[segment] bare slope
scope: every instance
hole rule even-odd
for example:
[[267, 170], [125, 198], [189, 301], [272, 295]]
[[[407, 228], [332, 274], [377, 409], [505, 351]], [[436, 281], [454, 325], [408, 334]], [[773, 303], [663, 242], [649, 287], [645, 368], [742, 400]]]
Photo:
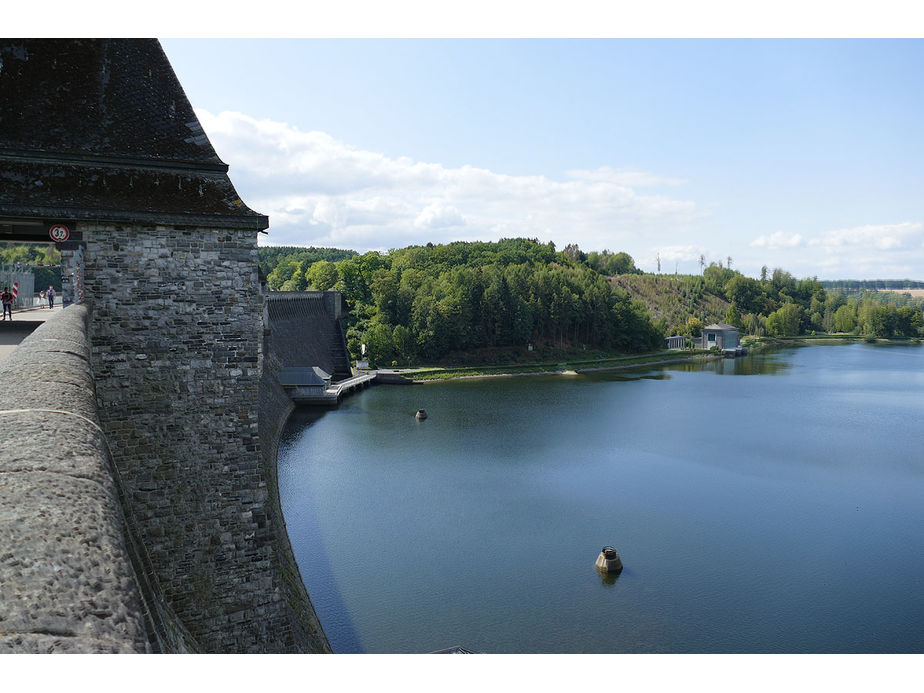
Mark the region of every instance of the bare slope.
[[624, 290], [634, 299], [642, 301], [650, 313], [653, 322], [657, 323], [663, 319], [670, 334], [676, 334], [690, 316], [695, 316], [705, 324], [724, 321], [726, 313], [731, 303], [706, 291], [703, 277], [692, 275], [625, 274], [610, 277], [611, 284]]

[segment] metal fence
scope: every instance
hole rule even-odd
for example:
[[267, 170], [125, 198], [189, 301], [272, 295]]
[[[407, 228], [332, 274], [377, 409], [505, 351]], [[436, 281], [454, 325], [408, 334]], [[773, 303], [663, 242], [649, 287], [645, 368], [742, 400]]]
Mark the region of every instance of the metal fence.
[[16, 300], [14, 303], [14, 308], [31, 308], [39, 305], [40, 298], [35, 294], [34, 275], [31, 271], [21, 269], [15, 265], [0, 265], [0, 289], [7, 287], [12, 291], [14, 284], [18, 283], [18, 292]]

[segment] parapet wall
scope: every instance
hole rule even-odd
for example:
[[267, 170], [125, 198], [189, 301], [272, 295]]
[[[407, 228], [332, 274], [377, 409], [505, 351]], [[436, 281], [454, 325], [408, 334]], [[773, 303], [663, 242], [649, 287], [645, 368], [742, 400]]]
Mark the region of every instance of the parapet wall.
[[288, 539], [276, 489], [275, 458], [280, 432], [293, 405], [268, 369], [262, 369], [263, 301], [257, 278], [255, 243], [244, 231], [133, 229], [134, 248], [124, 248], [126, 230], [103, 226], [88, 229], [88, 304], [70, 306], [27, 337], [0, 367], [0, 652], [327, 652], [331, 651], [300, 577]]
[[131, 563], [130, 548], [110, 454], [98, 420], [86, 333], [87, 311], [82, 306], [73, 306], [32, 333], [0, 366], [0, 423], [3, 443], [0, 458], [0, 652], [144, 653], [158, 650], [158, 637], [153, 632], [154, 619], [145, 619], [157, 606], [145, 603]]

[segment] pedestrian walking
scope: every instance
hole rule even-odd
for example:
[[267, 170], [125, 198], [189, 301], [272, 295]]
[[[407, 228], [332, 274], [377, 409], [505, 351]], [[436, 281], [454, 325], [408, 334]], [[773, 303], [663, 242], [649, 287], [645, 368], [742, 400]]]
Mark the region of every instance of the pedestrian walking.
[[9, 319], [12, 320], [12, 306], [14, 298], [8, 287], [4, 287], [2, 292], [0, 292], [0, 302], [2, 302], [3, 315], [2, 320], [7, 320], [7, 314], [9, 314]]
[[49, 286], [47, 292], [48, 306], [50, 309], [54, 307], [54, 303], [55, 291], [53, 286]]
[[40, 309], [44, 309], [46, 308], [47, 298], [46, 293], [43, 289], [40, 293]]

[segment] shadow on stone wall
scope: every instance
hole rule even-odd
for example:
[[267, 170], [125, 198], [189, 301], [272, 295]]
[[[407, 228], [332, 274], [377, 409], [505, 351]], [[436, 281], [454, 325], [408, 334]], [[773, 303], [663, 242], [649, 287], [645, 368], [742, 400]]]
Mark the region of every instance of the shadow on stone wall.
[[264, 370], [261, 382], [259, 424], [262, 449], [262, 459], [266, 473], [269, 501], [272, 507], [271, 517], [277, 542], [277, 555], [279, 560], [286, 600], [291, 610], [291, 638], [299, 645], [301, 650], [313, 653], [330, 653], [331, 649], [305, 587], [288, 537], [278, 489], [277, 456], [281, 433], [294, 407], [293, 403], [275, 377], [281, 366], [269, 347], [272, 336], [267, 336], [264, 341]]
[[196, 643], [162, 599], [144, 547], [137, 539], [105, 436], [100, 429], [87, 338], [87, 308], [73, 305], [34, 331], [0, 366], [0, 420], [5, 434], [0, 459], [0, 534], [5, 538], [0, 553], [0, 652], [35, 653], [58, 652], [93, 653], [197, 652]]

